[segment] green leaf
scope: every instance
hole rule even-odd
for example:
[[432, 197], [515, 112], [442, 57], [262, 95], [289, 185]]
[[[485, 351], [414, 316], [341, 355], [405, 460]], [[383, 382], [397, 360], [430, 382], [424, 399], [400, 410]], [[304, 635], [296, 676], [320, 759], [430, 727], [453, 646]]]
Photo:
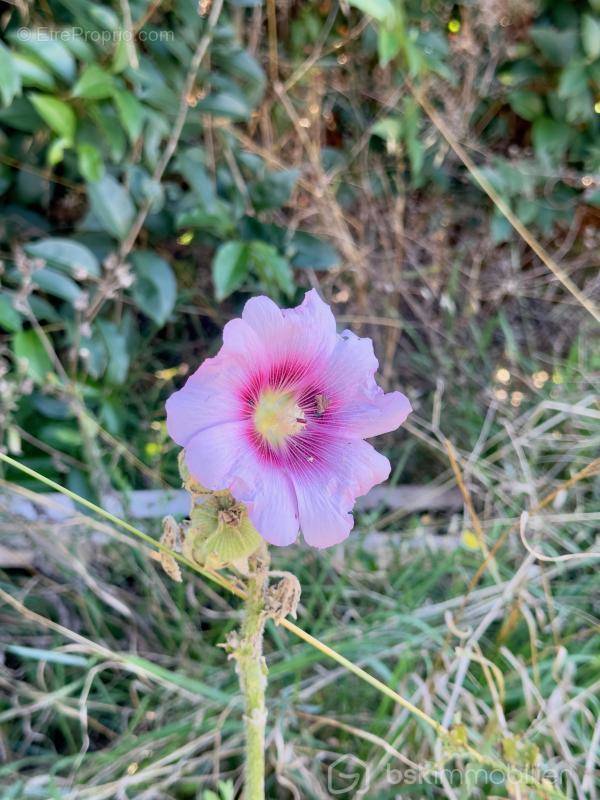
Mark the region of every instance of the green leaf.
[[10, 296], [6, 293], [2, 293], [0, 296], [0, 327], [9, 332], [16, 332], [21, 330], [22, 324], [21, 317], [14, 307]]
[[63, 161], [65, 151], [71, 146], [72, 141], [61, 137], [56, 139], [50, 143], [47, 152], [47, 162], [49, 166], [55, 166]]
[[196, 110], [216, 116], [230, 118], [234, 120], [247, 120], [253, 111], [244, 98], [227, 92], [218, 92], [209, 95], [196, 105]]
[[8, 644], [5, 649], [23, 659], [31, 659], [51, 663], [56, 663], [64, 665], [88, 667], [90, 663], [89, 659], [76, 655], [55, 650], [36, 648], [18, 645], [14, 645]]
[[548, 117], [541, 117], [534, 122], [532, 129], [532, 137], [535, 150], [539, 156], [553, 159], [560, 158], [565, 152], [569, 144], [573, 131], [571, 127], [564, 122], [554, 120]]
[[338, 266], [340, 262], [340, 256], [336, 249], [329, 243], [309, 233], [302, 231], [297, 231], [292, 238], [290, 244], [293, 254], [291, 260], [293, 266], [299, 268], [308, 268], [318, 270], [326, 270]]
[[56, 82], [52, 74], [43, 67], [32, 57], [28, 55], [20, 53], [12, 53], [13, 59], [20, 76], [23, 86], [30, 86], [51, 92], [54, 89]]
[[33, 284], [46, 293], [73, 303], [81, 296], [81, 290], [77, 283], [63, 273], [57, 271], [51, 268], [45, 267], [34, 272], [32, 276], [32, 280]]
[[590, 60], [594, 61], [600, 57], [600, 19], [588, 14], [583, 14], [581, 21], [581, 33], [583, 48]]
[[44, 34], [44, 28], [40, 29], [20, 29], [9, 36], [12, 41], [18, 44], [20, 48], [26, 49], [45, 64], [64, 81], [69, 84], [74, 80], [76, 72], [76, 62], [68, 48], [61, 41]]
[[289, 263], [277, 250], [274, 246], [262, 241], [256, 240], [249, 243], [248, 262], [251, 270], [256, 273], [271, 294], [277, 295], [282, 292], [290, 298], [296, 289], [293, 278], [293, 272]]
[[44, 259], [47, 263], [78, 278], [91, 276], [100, 277], [100, 266], [97, 258], [88, 248], [77, 242], [64, 238], [54, 237], [39, 240], [25, 245], [24, 250], [31, 257]]
[[11, 52], [0, 41], [0, 94], [3, 106], [8, 107], [14, 98], [21, 92], [21, 79], [17, 64]]
[[404, 133], [411, 171], [411, 176], [413, 185], [421, 172], [424, 159], [424, 150], [419, 136], [420, 120], [420, 110], [415, 100], [411, 96], [406, 96], [403, 106], [403, 125]]
[[112, 75], [104, 70], [96, 64], [90, 64], [83, 72], [79, 79], [73, 88], [72, 96], [95, 100], [105, 99], [112, 96], [114, 88], [114, 80]]
[[77, 148], [78, 163], [79, 171], [87, 182], [94, 182], [99, 180], [104, 176], [105, 168], [100, 151], [94, 146], [90, 144], [80, 144]]
[[387, 22], [394, 18], [396, 14], [395, 8], [390, 0], [350, 0], [350, 5], [357, 8], [380, 22]]
[[88, 193], [91, 210], [103, 229], [118, 240], [123, 240], [131, 228], [135, 215], [135, 207], [126, 189], [111, 175], [107, 174], [97, 182], [88, 183]]
[[500, 244], [508, 241], [513, 237], [514, 233], [512, 226], [502, 213], [495, 209], [494, 210], [490, 224], [490, 232], [492, 240], [495, 244]]
[[34, 330], [21, 330], [16, 333], [13, 338], [13, 352], [16, 358], [25, 362], [26, 373], [37, 383], [44, 383], [48, 373], [53, 371], [52, 364], [50, 359], [42, 343], [37, 334]]
[[222, 301], [242, 285], [248, 274], [248, 245], [243, 242], [228, 242], [218, 248], [212, 262], [212, 273], [216, 299]]
[[127, 91], [115, 91], [113, 95], [119, 118], [129, 138], [132, 143], [136, 141], [140, 135], [142, 130], [145, 116], [144, 109], [142, 105], [132, 93]]
[[401, 51], [405, 45], [406, 33], [403, 25], [396, 25], [389, 27], [381, 24], [378, 31], [378, 52], [380, 65], [385, 68]]
[[567, 64], [576, 52], [578, 35], [576, 30], [567, 28], [563, 30], [550, 26], [536, 26], [530, 28], [529, 35], [538, 48], [553, 66], [563, 66]]
[[386, 141], [388, 151], [393, 151], [395, 147], [400, 141], [402, 132], [402, 121], [401, 117], [389, 116], [380, 119], [374, 123], [371, 129], [371, 135], [387, 140]]
[[160, 326], [164, 325], [169, 317], [175, 305], [177, 294], [177, 286], [172, 267], [163, 259], [150, 251], [135, 251], [130, 258], [134, 267], [135, 281], [131, 289], [131, 293], [136, 304], [141, 311], [146, 314]]
[[74, 111], [67, 103], [52, 96], [34, 93], [30, 93], [29, 97], [37, 112], [53, 131], [69, 142], [73, 142], [76, 129], [76, 117]]
[[558, 89], [558, 96], [562, 99], [567, 100], [573, 95], [588, 91], [587, 90], [588, 79], [584, 62], [574, 60], [567, 65], [561, 72]]
[[121, 330], [116, 324], [107, 320], [101, 319], [97, 321], [98, 329], [104, 342], [108, 356], [108, 363], [106, 371], [106, 379], [109, 383], [120, 385], [124, 383], [127, 377], [130, 362], [130, 358], [127, 334]]
[[291, 194], [300, 174], [299, 169], [289, 169], [268, 173], [266, 177], [250, 186], [250, 193], [251, 199], [256, 210], [263, 210], [282, 207], [289, 201]]
[[544, 109], [542, 97], [537, 93], [527, 90], [518, 90], [511, 92], [508, 96], [508, 101], [513, 111], [519, 116], [526, 120], [531, 121], [542, 115]]

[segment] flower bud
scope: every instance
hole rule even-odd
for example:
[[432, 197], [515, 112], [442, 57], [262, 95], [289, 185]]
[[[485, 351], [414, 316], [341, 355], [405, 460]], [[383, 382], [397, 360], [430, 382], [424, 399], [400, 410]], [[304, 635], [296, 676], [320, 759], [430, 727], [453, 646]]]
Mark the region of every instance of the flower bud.
[[228, 491], [212, 493], [205, 501], [194, 507], [183, 544], [183, 552], [189, 559], [201, 564], [217, 567], [247, 558], [260, 547], [262, 539], [250, 521], [246, 507], [241, 503], [237, 502]]

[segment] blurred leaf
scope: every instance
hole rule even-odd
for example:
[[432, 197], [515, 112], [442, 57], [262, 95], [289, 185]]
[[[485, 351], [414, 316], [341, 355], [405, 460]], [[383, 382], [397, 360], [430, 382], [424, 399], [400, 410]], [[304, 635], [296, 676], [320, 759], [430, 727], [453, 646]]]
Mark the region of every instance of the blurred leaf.
[[72, 303], [80, 297], [82, 291], [75, 281], [64, 274], [48, 267], [44, 267], [35, 271], [32, 276], [32, 280], [33, 284], [46, 293]]
[[20, 331], [22, 326], [21, 316], [15, 309], [13, 305], [11, 296], [5, 292], [0, 295], [0, 327], [7, 331], [12, 332]]
[[533, 41], [548, 60], [555, 66], [563, 66], [567, 64], [573, 56], [576, 50], [578, 37], [577, 31], [568, 28], [563, 30], [549, 26], [535, 26], [530, 28], [529, 33]]
[[56, 82], [52, 74], [43, 67], [31, 56], [16, 52], [12, 54], [15, 65], [20, 75], [21, 81], [24, 86], [30, 86], [48, 91], [52, 91], [55, 87]]
[[563, 99], [568, 99], [571, 95], [580, 93], [587, 90], [588, 79], [584, 62], [574, 60], [568, 64], [561, 73], [559, 83], [558, 92], [558, 96]]
[[508, 100], [511, 107], [516, 114], [526, 120], [531, 121], [542, 115], [544, 108], [543, 101], [539, 93], [527, 90], [518, 90], [511, 92], [508, 96]]
[[270, 293], [277, 295], [281, 292], [288, 297], [292, 297], [295, 290], [292, 270], [289, 263], [277, 250], [274, 246], [262, 241], [255, 240], [248, 244], [248, 264], [251, 270], [257, 274]]
[[252, 111], [252, 109], [243, 97], [225, 92], [217, 92], [211, 94], [196, 104], [196, 110], [205, 113], [211, 114], [215, 116], [224, 117], [242, 121], [248, 119]]
[[535, 149], [538, 155], [554, 159], [563, 155], [567, 148], [572, 135], [572, 129], [564, 122], [554, 120], [548, 117], [541, 117], [534, 122], [532, 130], [532, 136]]
[[336, 249], [329, 243], [309, 233], [301, 231], [297, 231], [292, 238], [290, 243], [290, 247], [293, 253], [291, 260], [294, 267], [321, 270], [332, 269], [340, 264], [340, 256]]
[[131, 228], [135, 215], [135, 209], [128, 192], [112, 175], [106, 174], [101, 180], [88, 184], [88, 192], [91, 210], [104, 230], [119, 240], [124, 239]]
[[68, 48], [60, 41], [45, 34], [42, 29], [31, 29], [27, 31], [20, 29], [18, 33], [14, 32], [9, 38], [21, 48], [28, 50], [45, 64], [64, 81], [69, 84], [74, 80], [76, 72], [76, 62]]
[[137, 307], [153, 320], [160, 326], [164, 325], [169, 317], [175, 305], [177, 294], [177, 285], [172, 268], [165, 260], [151, 252], [137, 251], [131, 254], [130, 259], [134, 267], [135, 281], [130, 291]]
[[264, 179], [255, 183], [250, 186], [250, 193], [251, 199], [256, 210], [264, 210], [274, 208], [279, 208], [286, 204], [289, 200], [292, 192], [300, 174], [299, 169], [288, 169], [269, 173]]
[[115, 163], [121, 163], [124, 159], [127, 146], [127, 137], [122, 127], [119, 123], [118, 117], [114, 108], [105, 103], [103, 104], [93, 104], [89, 109], [90, 116], [104, 138], [109, 148], [110, 159]]
[[494, 209], [490, 224], [490, 232], [492, 240], [495, 244], [501, 244], [511, 240], [513, 238], [514, 232], [512, 226], [504, 216], [503, 214], [496, 209]]
[[391, 0], [349, 0], [351, 5], [369, 15], [380, 22], [384, 23], [389, 21], [395, 17], [396, 12]]
[[48, 373], [53, 371], [52, 363], [42, 343], [37, 334], [34, 330], [21, 330], [16, 333], [13, 338], [13, 351], [16, 358], [25, 361], [26, 365], [26, 372], [32, 379], [38, 383], [44, 383]]
[[515, 211], [518, 217], [523, 224], [529, 226], [536, 220], [539, 208], [539, 204], [535, 200], [531, 200], [525, 197], [521, 197], [517, 199]]
[[101, 153], [95, 146], [88, 144], [82, 144], [77, 147], [78, 164], [80, 173], [87, 182], [92, 182], [99, 181], [104, 175], [105, 169]]
[[64, 665], [88, 667], [90, 663], [90, 660], [81, 656], [61, 652], [56, 650], [43, 649], [10, 644], [6, 646], [7, 651], [15, 654], [25, 659], [32, 659], [49, 663], [56, 663]]
[[402, 132], [402, 119], [398, 116], [388, 116], [380, 119], [375, 122], [371, 129], [371, 134], [386, 140], [388, 152], [393, 152], [400, 141]]
[[72, 143], [72, 140], [61, 137], [52, 141], [49, 146], [47, 152], [47, 162], [49, 166], [55, 166], [63, 161], [65, 151], [69, 149]]
[[37, 112], [53, 131], [70, 143], [74, 140], [76, 127], [76, 119], [74, 111], [67, 103], [52, 96], [34, 93], [30, 93], [29, 97]]
[[73, 97], [78, 97], [95, 100], [105, 99], [112, 96], [114, 85], [114, 80], [112, 75], [104, 70], [96, 64], [93, 63], [86, 67], [73, 88], [72, 93]]
[[18, 67], [11, 52], [0, 42], [0, 95], [4, 106], [9, 106], [16, 95], [20, 94], [21, 90], [21, 78]]
[[165, 195], [163, 185], [152, 178], [150, 174], [143, 168], [136, 164], [128, 169], [127, 175], [131, 193], [136, 203], [140, 206], [146, 203], [150, 203], [150, 212], [154, 214], [160, 211], [164, 204]]
[[411, 170], [412, 183], [415, 184], [422, 170], [424, 158], [424, 151], [419, 134], [420, 122], [420, 109], [415, 99], [408, 95], [404, 100], [403, 109], [403, 127]]
[[248, 245], [243, 242], [229, 242], [217, 248], [212, 264], [212, 273], [216, 299], [222, 301], [242, 285], [248, 274]]
[[381, 25], [378, 31], [378, 52], [380, 65], [385, 68], [401, 51], [405, 45], [406, 37], [405, 31], [403, 25], [396, 25], [392, 27], [388, 27]]
[[85, 246], [77, 242], [68, 239], [52, 237], [25, 244], [24, 249], [29, 256], [42, 259], [61, 270], [77, 277], [81, 272], [85, 276], [100, 277], [100, 268], [97, 257]]
[[144, 119], [144, 109], [142, 105], [132, 93], [128, 91], [115, 91], [113, 95], [119, 118], [129, 138], [132, 143], [136, 141], [140, 135], [143, 127]]
[[101, 336], [105, 344], [108, 357], [108, 363], [105, 376], [107, 381], [113, 384], [120, 385], [124, 383], [127, 377], [130, 360], [130, 356], [128, 346], [127, 335], [114, 323], [103, 319], [97, 320], [97, 326]]
[[583, 48], [590, 60], [597, 60], [600, 56], [600, 19], [588, 14], [583, 14], [581, 21], [581, 33]]

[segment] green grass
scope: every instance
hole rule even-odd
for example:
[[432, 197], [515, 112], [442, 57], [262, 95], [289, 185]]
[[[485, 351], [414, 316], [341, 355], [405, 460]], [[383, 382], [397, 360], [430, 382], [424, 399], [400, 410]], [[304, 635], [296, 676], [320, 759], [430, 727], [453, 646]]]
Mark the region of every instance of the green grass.
[[[81, 519], [74, 525], [28, 524], [6, 514], [2, 518], [2, 543], [32, 554], [31, 570], [2, 570], [0, 586], [32, 610], [103, 647], [101, 654], [25, 617], [6, 605], [0, 607], [4, 661], [1, 671], [0, 725], [4, 764], [0, 769], [3, 797], [148, 797], [189, 798], [230, 778], [240, 788], [241, 708], [234, 671], [219, 645], [239, 619], [238, 601], [215, 590], [188, 570], [183, 585], [171, 582], [133, 539], [98, 534]], [[479, 624], [527, 554], [514, 533], [497, 552], [495, 579], [490, 569], [470, 594], [467, 589], [483, 555], [461, 542], [461, 533], [473, 524], [460, 513], [420, 514], [385, 523], [389, 508], [359, 519], [359, 529], [342, 549], [320, 553], [299, 547], [274, 552], [275, 569], [293, 569], [304, 587], [298, 623], [441, 721], [452, 690], [459, 636]], [[598, 561], [582, 559], [535, 566], [479, 640], [452, 722], [466, 726], [470, 742], [481, 752], [515, 760], [522, 769], [535, 756], [545, 768], [563, 769], [561, 789], [584, 797], [595, 779], [584, 776], [599, 706]], [[430, 729], [283, 629], [269, 624], [266, 637], [269, 669], [269, 798], [304, 797], [327, 797], [327, 767], [341, 754], [351, 753], [369, 765], [371, 784], [367, 797], [437, 797], [443, 789], [436, 778], [390, 783], [404, 767], [389, 749], [433, 770], [439, 758]], [[516, 409], [502, 402], [468, 479], [490, 548], [520, 513], [591, 460], [598, 437], [597, 416], [561, 415], [540, 402]], [[544, 512], [539, 527], [532, 516], [527, 536], [547, 554], [593, 550], [598, 521], [598, 477], [581, 480]], [[547, 399], [573, 406], [583, 394], [564, 382], [549, 387]], [[423, 435], [412, 458], [436, 446], [437, 434], [419, 417], [413, 424]], [[482, 784], [478, 787], [458, 786], [457, 797], [506, 795], [506, 787]], [[429, 461], [432, 480], [449, 478], [449, 468], [439, 456]], [[467, 776], [468, 764], [458, 757], [450, 764]]]

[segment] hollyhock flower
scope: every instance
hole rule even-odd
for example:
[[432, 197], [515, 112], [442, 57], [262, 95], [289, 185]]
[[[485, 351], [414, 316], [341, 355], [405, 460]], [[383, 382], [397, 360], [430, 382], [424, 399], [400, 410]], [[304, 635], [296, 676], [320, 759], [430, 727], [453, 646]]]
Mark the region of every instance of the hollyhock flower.
[[332, 311], [312, 289], [298, 308], [282, 309], [264, 295], [247, 301], [241, 318], [228, 322], [223, 331], [223, 346], [216, 356], [207, 360], [167, 402], [167, 428], [171, 437], [185, 449], [185, 460], [192, 476], [211, 491], [229, 489], [234, 497], [247, 506], [250, 519], [263, 538], [274, 545], [292, 544], [301, 529], [306, 543], [322, 549], [344, 540], [354, 525], [351, 511], [356, 499], [390, 476], [390, 462], [363, 439], [397, 429], [412, 410], [408, 399], [399, 392], [384, 394], [373, 378], [379, 366], [370, 340], [346, 331], [338, 336]]

